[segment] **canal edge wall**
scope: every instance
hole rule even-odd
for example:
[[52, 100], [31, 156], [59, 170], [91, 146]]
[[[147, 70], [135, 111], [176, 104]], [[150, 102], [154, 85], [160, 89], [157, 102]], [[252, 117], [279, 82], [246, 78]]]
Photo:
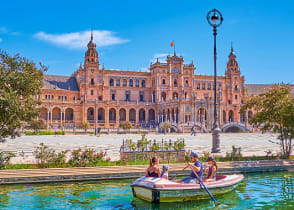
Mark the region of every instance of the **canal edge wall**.
[[[0, 170], [0, 184], [20, 184], [65, 182], [85, 181], [102, 180], [125, 179], [136, 178], [144, 176], [147, 165], [129, 165], [127, 166], [112, 166], [98, 167], [64, 168], [29, 169]], [[294, 171], [294, 160], [263, 160], [259, 161], [242, 161], [222, 162], [218, 162], [218, 174], [229, 174], [240, 173], [284, 171]], [[169, 177], [173, 176], [184, 168], [186, 164], [169, 164]], [[189, 175], [191, 172], [188, 168], [179, 175]]]

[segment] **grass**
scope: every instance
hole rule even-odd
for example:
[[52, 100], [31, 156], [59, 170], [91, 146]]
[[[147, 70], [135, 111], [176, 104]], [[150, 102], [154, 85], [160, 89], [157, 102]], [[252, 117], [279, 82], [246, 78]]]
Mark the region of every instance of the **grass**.
[[[26, 131], [26, 135], [55, 135], [55, 131], [47, 130], [44, 130], [40, 131]], [[64, 135], [65, 133], [65, 131], [58, 131], [58, 135]]]

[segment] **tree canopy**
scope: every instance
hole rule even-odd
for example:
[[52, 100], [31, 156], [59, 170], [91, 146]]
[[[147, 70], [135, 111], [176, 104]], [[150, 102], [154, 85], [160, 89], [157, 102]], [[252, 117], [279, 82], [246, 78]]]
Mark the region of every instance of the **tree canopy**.
[[41, 63], [37, 66], [34, 62], [24, 57], [22, 57], [18, 54], [12, 57], [5, 52], [0, 50], [0, 137], [4, 138], [9, 136], [14, 137], [17, 135], [16, 130], [20, 128], [22, 122], [29, 122], [39, 115], [39, 106], [41, 103], [39, 98], [40, 92], [40, 88], [42, 87], [43, 73], [47, 68]]
[[282, 154], [287, 158], [289, 157], [292, 151], [293, 145], [292, 140], [294, 137], [294, 98], [291, 92], [291, 85], [274, 85], [263, 93], [256, 96], [251, 96], [247, 98], [246, 104], [242, 106], [241, 111], [242, 112], [249, 109], [252, 109], [256, 112], [252, 118], [249, 122], [264, 131], [270, 131], [274, 132], [279, 133], [279, 137]]

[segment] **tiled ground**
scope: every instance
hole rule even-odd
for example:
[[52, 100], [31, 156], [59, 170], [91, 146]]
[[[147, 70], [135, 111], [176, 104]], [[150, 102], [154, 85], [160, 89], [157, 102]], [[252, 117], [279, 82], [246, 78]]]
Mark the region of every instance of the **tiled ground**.
[[[0, 150], [11, 151], [16, 153], [17, 157], [13, 158], [13, 163], [30, 163], [34, 162], [33, 152], [38, 145], [42, 142], [56, 150], [69, 150], [87, 147], [93, 148], [99, 151], [101, 150], [106, 151], [111, 160], [119, 160], [119, 150], [123, 139], [131, 138], [136, 141], [142, 136], [135, 134], [122, 135], [101, 135], [100, 137], [90, 136], [56, 136], [25, 136], [14, 139], [9, 139], [4, 143], [0, 143]], [[265, 155], [265, 151], [271, 150], [273, 153], [279, 152], [279, 145], [271, 143], [270, 141], [277, 141], [277, 134], [261, 134], [257, 133], [239, 134], [231, 134], [225, 133], [221, 135], [221, 149], [223, 156], [227, 152], [231, 152], [232, 145], [242, 148], [242, 153], [244, 156], [255, 155]], [[151, 134], [146, 136], [149, 139], [155, 139], [158, 141], [171, 139], [175, 140], [178, 138], [185, 138], [186, 149], [196, 151], [201, 154], [205, 151], [207, 152], [211, 151], [211, 134], [198, 134], [195, 137], [188, 134], [169, 134], [165, 135], [159, 134]]]

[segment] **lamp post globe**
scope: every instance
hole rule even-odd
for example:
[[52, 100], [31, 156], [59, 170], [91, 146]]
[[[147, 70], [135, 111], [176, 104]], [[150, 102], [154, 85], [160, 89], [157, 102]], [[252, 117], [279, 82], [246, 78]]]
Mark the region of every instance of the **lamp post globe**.
[[218, 153], [221, 151], [220, 148], [220, 138], [219, 134], [221, 130], [220, 130], [218, 122], [218, 118], [217, 101], [217, 83], [216, 78], [217, 74], [216, 67], [216, 54], [217, 56], [216, 47], [216, 42], [217, 28], [221, 25], [223, 21], [223, 17], [221, 13], [217, 10], [213, 9], [208, 12], [207, 16], [207, 20], [209, 24], [213, 27], [214, 45], [214, 88], [213, 86], [214, 92], [214, 121], [212, 129], [212, 153]]

